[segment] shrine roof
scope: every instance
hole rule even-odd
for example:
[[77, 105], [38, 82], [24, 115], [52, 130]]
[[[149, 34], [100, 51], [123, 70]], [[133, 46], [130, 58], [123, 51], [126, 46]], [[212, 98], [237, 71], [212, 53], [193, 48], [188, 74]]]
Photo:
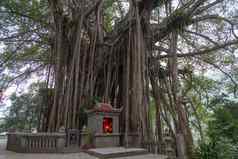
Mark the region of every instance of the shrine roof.
[[98, 103], [94, 106], [95, 107], [87, 111], [87, 113], [98, 112], [113, 113], [118, 113], [122, 111], [122, 109], [113, 108], [111, 104], [105, 103]]

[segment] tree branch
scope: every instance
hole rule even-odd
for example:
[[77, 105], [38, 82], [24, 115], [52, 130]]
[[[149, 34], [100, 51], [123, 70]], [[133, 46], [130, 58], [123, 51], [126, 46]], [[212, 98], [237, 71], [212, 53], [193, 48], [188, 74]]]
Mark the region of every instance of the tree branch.
[[[190, 52], [182, 54], [177, 54], [177, 57], [183, 58], [184, 57], [191, 57], [201, 55], [208, 54], [212, 52], [216, 51], [220, 49], [224, 49], [225, 47], [233, 45], [238, 44], [238, 40], [232, 40], [234, 41], [226, 42], [228, 43], [218, 45], [207, 49], [195, 52]], [[161, 55], [156, 58], [160, 58], [159, 59], [165, 58], [169, 58], [173, 57], [169, 54], [165, 55]]]
[[236, 94], [238, 86], [237, 81], [236, 83], [236, 79], [235, 81], [232, 76], [217, 65], [207, 60], [199, 58], [200, 57], [194, 57], [197, 58], [199, 60], [204, 62], [212, 66], [217, 69], [230, 79], [233, 84], [235, 85], [234, 90], [234, 94]]
[[[26, 77], [39, 70], [43, 67], [44, 67], [44, 65], [40, 65], [35, 68], [33, 69], [28, 69], [24, 72], [14, 77], [8, 81], [7, 82], [6, 87], [5, 85], [5, 90], [8, 86], [9, 87], [10, 84], [16, 80], [22, 77], [26, 76]], [[22, 79], [21, 81], [23, 81]]]

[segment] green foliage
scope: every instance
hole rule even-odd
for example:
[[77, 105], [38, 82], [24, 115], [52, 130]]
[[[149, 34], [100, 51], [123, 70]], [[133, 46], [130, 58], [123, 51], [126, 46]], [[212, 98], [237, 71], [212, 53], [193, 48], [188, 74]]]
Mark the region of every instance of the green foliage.
[[168, 29], [171, 31], [175, 30], [173, 29], [176, 28], [176, 31], [179, 32], [183, 32], [184, 28], [184, 26], [188, 25], [191, 21], [191, 17], [186, 14], [187, 13], [183, 11], [185, 10], [179, 9], [177, 11], [176, 9], [169, 19], [167, 19]]
[[84, 107], [80, 107], [79, 114], [79, 129], [82, 129], [83, 127], [83, 126], [87, 125], [87, 114]]
[[115, 7], [114, 0], [106, 0], [104, 3], [105, 10], [104, 11], [104, 19], [105, 27], [106, 31], [111, 32], [113, 28], [113, 18], [115, 15], [115, 9], [116, 9]]
[[198, 144], [195, 150], [194, 158], [199, 159], [236, 159], [238, 155], [238, 144], [237, 140], [238, 136], [238, 103], [231, 99], [230, 94], [221, 93], [221, 89], [223, 89], [223, 92], [226, 92], [227, 85], [222, 85], [218, 82], [203, 76], [199, 76], [191, 75], [190, 80], [184, 82], [183, 89], [190, 101], [196, 109], [196, 112], [188, 107], [190, 114], [190, 120], [192, 128], [197, 132], [198, 126], [192, 127], [200, 122], [202, 129], [203, 136], [202, 140], [198, 139]]
[[200, 143], [199, 148], [197, 148], [195, 153], [194, 158], [199, 159], [235, 159], [237, 156], [236, 152], [236, 148], [228, 142], [224, 141], [223, 142], [219, 141], [217, 141], [214, 139], [210, 140], [212, 141], [205, 143], [207, 142]]
[[10, 128], [18, 129], [21, 130], [28, 129], [37, 128], [38, 122], [38, 118], [39, 116], [42, 103], [42, 99], [38, 91], [39, 87], [39, 85], [33, 84], [30, 89], [30, 93], [26, 93], [19, 95], [18, 96], [15, 92], [10, 98], [11, 102], [11, 106], [8, 108], [7, 113], [3, 119], [3, 123], [0, 127], [1, 127], [1, 129], [6, 131]]
[[216, 110], [213, 116], [213, 120], [210, 121], [209, 125], [209, 129], [210, 131], [208, 132], [210, 137], [215, 137], [219, 140], [229, 140], [232, 142], [230, 143], [237, 144], [238, 146], [238, 115], [237, 117], [238, 110], [237, 102], [236, 105], [232, 105], [232, 103], [229, 104], [231, 105], [225, 105], [221, 107]]
[[208, 140], [201, 143], [196, 151], [197, 156], [201, 159], [234, 159], [238, 157], [238, 115], [237, 117], [238, 109], [238, 103], [225, 99], [221, 97], [219, 98], [215, 98], [212, 103], [214, 104], [214, 112], [208, 124], [207, 134], [208, 136]]
[[7, 88], [10, 84], [17, 83], [29, 77], [32, 72], [36, 72], [43, 68], [45, 65], [49, 64], [49, 43], [48, 34], [49, 24], [47, 20], [48, 14], [48, 4], [47, 0], [0, 0], [0, 37], [1, 41], [0, 58], [0, 88]]
[[101, 102], [102, 101], [101, 97], [97, 96], [93, 96], [92, 101], [91, 100], [92, 104], [90, 103], [92, 105], [87, 105], [85, 106], [89, 109], [95, 106], [96, 104]]
[[213, 99], [214, 95], [219, 93], [218, 84], [216, 81], [200, 75], [199, 76], [192, 74], [189, 80], [185, 80], [183, 83], [183, 94], [185, 94], [188, 99], [188, 103], [191, 107], [188, 107], [190, 114], [191, 118], [190, 118], [191, 126], [194, 126], [194, 129], [197, 129], [199, 126], [196, 124], [200, 122], [202, 123], [201, 125], [202, 129], [205, 129], [206, 125], [208, 122], [212, 114], [209, 103], [211, 103], [212, 99]]
[[149, 108], [149, 116], [150, 124], [153, 130], [155, 130], [156, 120], [156, 107], [155, 103], [154, 98], [152, 98], [150, 99]]
[[94, 142], [94, 136], [93, 132], [89, 129], [86, 129], [85, 132], [86, 135], [87, 133], [86, 137], [86, 141], [85, 141], [87, 145], [92, 145]]

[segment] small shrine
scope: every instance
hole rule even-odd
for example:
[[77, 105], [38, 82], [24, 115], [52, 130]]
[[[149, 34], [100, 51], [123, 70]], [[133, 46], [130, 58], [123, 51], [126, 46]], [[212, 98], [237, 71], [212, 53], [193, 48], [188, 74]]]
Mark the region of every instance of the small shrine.
[[87, 110], [88, 118], [88, 129], [92, 132], [93, 136], [93, 140], [95, 147], [112, 147], [119, 146], [120, 144], [120, 137], [121, 135], [119, 131], [119, 116], [121, 112], [121, 109], [117, 109], [113, 108], [110, 104], [104, 103], [98, 103], [94, 108], [88, 111]]

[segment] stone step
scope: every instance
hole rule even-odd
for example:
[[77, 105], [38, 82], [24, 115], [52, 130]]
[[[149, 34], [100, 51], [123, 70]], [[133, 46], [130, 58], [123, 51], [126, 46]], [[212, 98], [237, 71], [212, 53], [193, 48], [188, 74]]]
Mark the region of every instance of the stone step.
[[[143, 155], [131, 156], [127, 157], [115, 158], [118, 159], [170, 159], [172, 158], [168, 158], [168, 157], [164, 155], [154, 154], [145, 154], [147, 155]], [[174, 158], [172, 159], [177, 159], [175, 158]]]
[[97, 157], [101, 159], [114, 158], [121, 157], [134, 156], [139, 155], [143, 155], [148, 154], [148, 151], [146, 149], [138, 148], [132, 148], [116, 147], [112, 147], [108, 148], [102, 148], [90, 149], [86, 151], [89, 154]]

